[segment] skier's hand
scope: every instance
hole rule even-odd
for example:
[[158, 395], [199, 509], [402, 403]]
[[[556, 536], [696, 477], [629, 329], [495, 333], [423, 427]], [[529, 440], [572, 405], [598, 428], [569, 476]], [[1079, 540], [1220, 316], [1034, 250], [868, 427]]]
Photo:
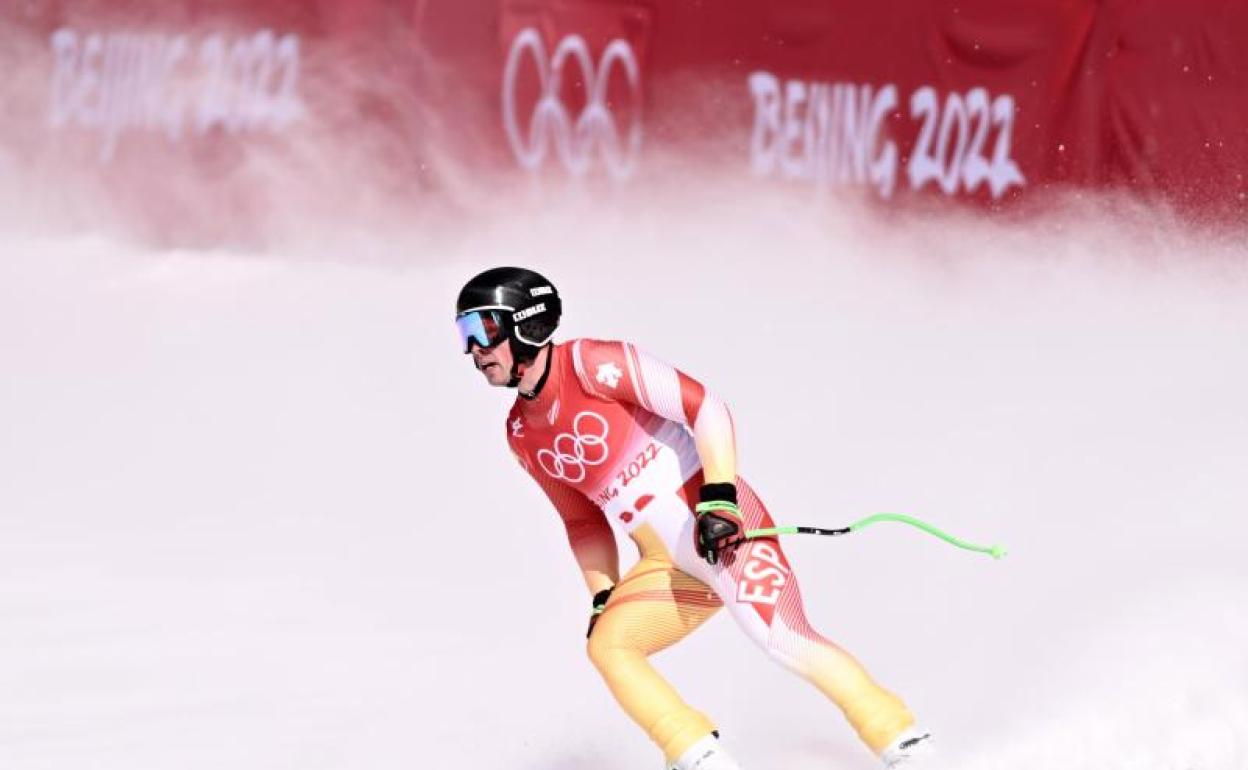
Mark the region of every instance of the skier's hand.
[[604, 611], [613, 589], [609, 588], [596, 593], [593, 598], [593, 607], [586, 635], [586, 638], [589, 638], [599, 618]]
[[696, 552], [711, 565], [724, 561], [730, 563], [732, 550], [744, 541], [744, 522], [737, 505], [736, 485], [730, 483], [703, 484], [700, 491], [700, 502], [696, 507]]

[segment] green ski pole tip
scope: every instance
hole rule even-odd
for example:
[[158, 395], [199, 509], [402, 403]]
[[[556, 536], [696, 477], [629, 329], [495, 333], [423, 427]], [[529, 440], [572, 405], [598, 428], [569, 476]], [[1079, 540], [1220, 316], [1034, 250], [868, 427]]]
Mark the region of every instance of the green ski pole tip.
[[995, 559], [999, 560], [1007, 555], [1009, 553], [1000, 545], [992, 545], [989, 551], [990, 555]]

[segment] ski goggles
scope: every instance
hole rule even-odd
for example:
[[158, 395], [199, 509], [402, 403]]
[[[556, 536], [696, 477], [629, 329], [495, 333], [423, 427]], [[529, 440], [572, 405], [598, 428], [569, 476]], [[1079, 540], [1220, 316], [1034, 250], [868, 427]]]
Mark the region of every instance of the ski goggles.
[[508, 335], [508, 314], [499, 309], [482, 309], [462, 313], [455, 318], [464, 354], [470, 353], [473, 341], [482, 348], [492, 348], [506, 339]]

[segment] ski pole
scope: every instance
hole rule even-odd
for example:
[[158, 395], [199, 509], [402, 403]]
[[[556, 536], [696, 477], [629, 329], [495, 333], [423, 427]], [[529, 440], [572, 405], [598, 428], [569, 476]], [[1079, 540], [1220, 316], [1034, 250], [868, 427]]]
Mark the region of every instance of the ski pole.
[[995, 559], [1001, 559], [1007, 553], [1001, 545], [984, 546], [963, 541], [922, 520], [904, 514], [880, 513], [861, 519], [847, 527], [834, 529], [800, 526], [792, 526], [765, 528], [745, 531], [744, 540], [749, 540], [795, 534], [808, 534], [830, 536], [837, 536], [850, 534], [882, 521], [894, 521], [908, 524], [941, 539], [950, 544], [963, 549], [990, 555]]

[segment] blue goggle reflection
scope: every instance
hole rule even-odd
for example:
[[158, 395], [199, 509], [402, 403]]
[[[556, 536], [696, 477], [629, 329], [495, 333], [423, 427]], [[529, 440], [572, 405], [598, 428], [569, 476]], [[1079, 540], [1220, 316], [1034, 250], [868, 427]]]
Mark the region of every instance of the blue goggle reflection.
[[489, 348], [502, 342], [508, 336], [504, 312], [497, 310], [469, 311], [456, 317], [456, 323], [464, 353], [470, 353], [473, 341], [480, 347]]

